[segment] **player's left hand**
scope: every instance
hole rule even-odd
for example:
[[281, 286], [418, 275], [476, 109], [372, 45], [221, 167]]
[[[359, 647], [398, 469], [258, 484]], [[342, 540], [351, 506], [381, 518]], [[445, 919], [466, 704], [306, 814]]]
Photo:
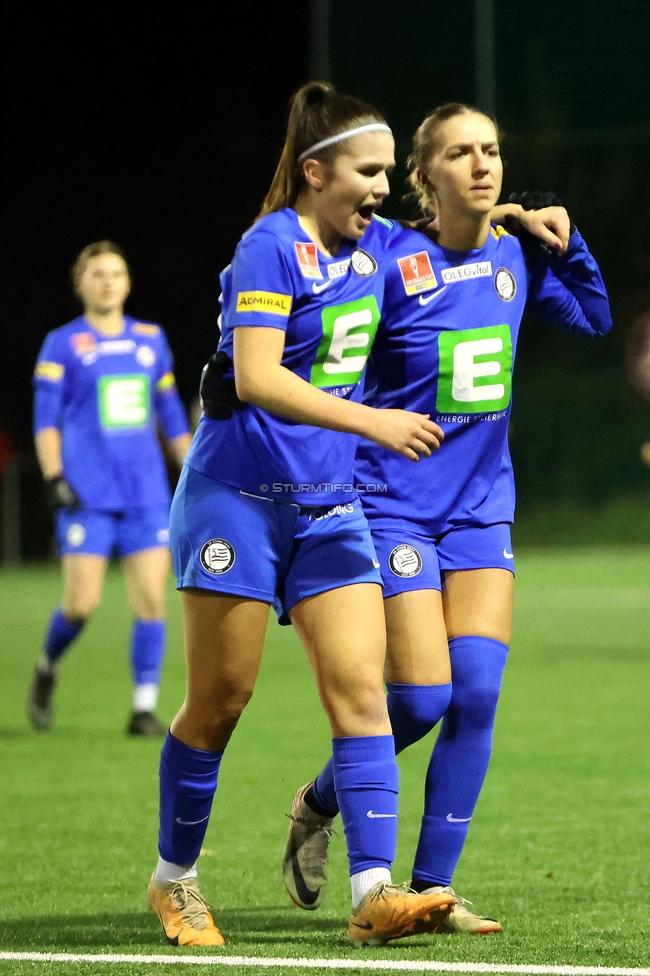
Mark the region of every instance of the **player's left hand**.
[[226, 420], [231, 419], [234, 410], [243, 410], [249, 405], [241, 400], [237, 395], [234, 379], [224, 379], [224, 375], [232, 364], [229, 358], [224, 352], [218, 352], [212, 355], [203, 369], [200, 382], [200, 400], [203, 411], [210, 419], [219, 420]]
[[509, 202], [520, 206], [523, 210], [517, 218], [510, 218], [520, 227], [540, 240], [545, 246], [559, 254], [563, 254], [566, 250], [573, 228], [568, 214], [557, 195], [552, 191], [525, 191], [521, 194], [514, 193], [509, 196]]
[[45, 480], [45, 488], [47, 501], [48, 505], [53, 512], [64, 508], [77, 508], [80, 504], [80, 500], [72, 488], [62, 475], [59, 475]]

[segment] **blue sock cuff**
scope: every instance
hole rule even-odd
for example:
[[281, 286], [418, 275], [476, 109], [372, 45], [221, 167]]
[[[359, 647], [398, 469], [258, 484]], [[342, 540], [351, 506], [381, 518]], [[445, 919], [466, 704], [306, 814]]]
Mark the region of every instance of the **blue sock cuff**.
[[450, 638], [448, 642], [450, 650], [459, 650], [480, 649], [484, 651], [492, 650], [507, 654], [509, 649], [508, 645], [494, 639], [475, 635], [464, 635], [459, 637]]
[[137, 618], [132, 624], [130, 653], [134, 684], [139, 685], [151, 683], [158, 684], [160, 680], [160, 674], [165, 651], [166, 631], [166, 620], [159, 620], [145, 621]]
[[495, 681], [500, 685], [502, 673], [506, 663], [509, 649], [506, 644], [492, 639], [473, 635], [466, 635], [450, 639], [449, 646], [452, 670], [452, 681], [456, 684], [468, 681], [474, 686]]
[[451, 682], [438, 685], [422, 685], [391, 683], [386, 686], [388, 694], [411, 701], [416, 702], [423, 699], [428, 700], [432, 694], [442, 694], [451, 693]]
[[395, 757], [393, 736], [379, 736], [377, 737], [349, 737], [332, 740], [333, 749], [334, 779], [336, 791], [348, 790], [383, 789], [396, 795], [399, 791], [399, 775]]
[[200, 750], [187, 746], [168, 732], [161, 751], [161, 762], [166, 762], [174, 768], [190, 775], [210, 774], [218, 770], [224, 751], [222, 750], [215, 752]]
[[336, 764], [363, 763], [394, 758], [394, 742], [392, 734], [383, 736], [344, 737], [332, 739], [332, 745], [333, 759]]

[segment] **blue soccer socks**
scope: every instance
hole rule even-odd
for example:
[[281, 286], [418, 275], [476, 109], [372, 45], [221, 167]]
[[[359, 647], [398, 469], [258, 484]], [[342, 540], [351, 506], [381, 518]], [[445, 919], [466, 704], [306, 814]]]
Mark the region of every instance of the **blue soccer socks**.
[[[451, 683], [442, 685], [426, 685], [388, 684], [387, 689], [388, 709], [394, 736], [396, 754], [418, 741], [436, 725], [448, 707], [451, 697]], [[338, 812], [338, 805], [335, 792], [332, 760], [330, 759], [313, 784], [311, 790], [305, 797], [305, 801], [316, 813], [333, 818]]]
[[70, 621], [64, 616], [63, 612], [59, 606], [53, 613], [50, 619], [43, 649], [44, 655], [53, 666], [62, 656], [81, 631], [85, 624], [85, 620]]
[[416, 891], [434, 885], [449, 885], [463, 847], [477, 800], [486, 775], [491, 753], [495, 716], [508, 649], [502, 642], [478, 636], [462, 636], [449, 640], [453, 685], [451, 703], [444, 717], [427, 772], [425, 792], [425, 808], [413, 872], [413, 883]]
[[192, 865], [198, 858], [209, 821], [213, 799], [217, 787], [218, 773], [224, 750], [211, 752], [195, 749], [186, 745], [168, 732], [161, 752], [160, 769], [160, 811], [159, 854], [164, 860], [176, 865]]
[[399, 753], [422, 738], [435, 727], [445, 713], [450, 703], [452, 694], [452, 683], [436, 685], [388, 684], [387, 689], [388, 710], [395, 740], [395, 753]]
[[393, 736], [333, 738], [333, 772], [337, 799], [343, 821], [347, 844], [351, 876], [375, 868], [390, 869], [396, 850], [399, 780], [395, 758]]
[[160, 674], [165, 651], [166, 635], [166, 624], [164, 620], [147, 621], [136, 619], [133, 623], [131, 631], [130, 648], [130, 659], [133, 681], [136, 686], [153, 685], [157, 686], [160, 681]]

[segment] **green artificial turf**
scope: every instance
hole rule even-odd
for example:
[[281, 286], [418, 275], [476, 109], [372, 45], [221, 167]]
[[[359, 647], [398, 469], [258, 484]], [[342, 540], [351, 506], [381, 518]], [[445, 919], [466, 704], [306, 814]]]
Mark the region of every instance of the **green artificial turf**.
[[[227, 940], [227, 955], [619, 966], [650, 965], [650, 758], [650, 547], [633, 549], [545, 550], [519, 555], [514, 637], [497, 723], [493, 761], [454, 884], [481, 912], [501, 919], [505, 932], [499, 937], [417, 937], [382, 949], [352, 950], [346, 936], [349, 887], [343, 835], [333, 842], [328, 896], [321, 910], [306, 914], [290, 904], [278, 870], [294, 790], [314, 776], [327, 755], [329, 732], [294, 631], [271, 624], [259, 685], [223, 761], [218, 794], [200, 862], [201, 888], [216, 907], [216, 920]], [[158, 742], [133, 740], [123, 734], [131, 702], [126, 650], [130, 619], [120, 572], [109, 573], [102, 606], [61, 667], [55, 728], [48, 734], [31, 732], [24, 714], [25, 695], [49, 613], [59, 597], [60, 580], [55, 566], [0, 572], [1, 671], [0, 740], [1, 798], [0, 805], [0, 949], [14, 951], [165, 953], [211, 953], [217, 950], [176, 950], [164, 944], [156, 918], [146, 909], [145, 888], [156, 859]], [[401, 756], [401, 820], [395, 880], [408, 880], [422, 810], [422, 787], [432, 736]], [[236, 968], [2, 962], [0, 972], [53, 974], [237, 972]], [[158, 713], [169, 721], [183, 697], [180, 600], [169, 587], [170, 643]]]

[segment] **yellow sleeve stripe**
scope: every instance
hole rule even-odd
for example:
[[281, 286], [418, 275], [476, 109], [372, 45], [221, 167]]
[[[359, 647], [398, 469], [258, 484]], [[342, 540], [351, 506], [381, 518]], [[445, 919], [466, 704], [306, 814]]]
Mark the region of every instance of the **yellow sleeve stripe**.
[[175, 385], [175, 378], [173, 372], [168, 372], [162, 376], [160, 380], [156, 384], [156, 389], [161, 392], [171, 388]]
[[498, 240], [503, 236], [511, 236], [507, 230], [501, 225], [491, 226], [491, 232], [494, 238]]
[[54, 382], [58, 382], [63, 378], [65, 371], [65, 367], [61, 364], [53, 362], [42, 361], [37, 364], [34, 375], [38, 378], [43, 378]]
[[236, 312], [242, 313], [251, 311], [267, 313], [288, 317], [291, 310], [293, 296], [263, 291], [251, 291], [249, 292], [239, 292], [237, 297]]

